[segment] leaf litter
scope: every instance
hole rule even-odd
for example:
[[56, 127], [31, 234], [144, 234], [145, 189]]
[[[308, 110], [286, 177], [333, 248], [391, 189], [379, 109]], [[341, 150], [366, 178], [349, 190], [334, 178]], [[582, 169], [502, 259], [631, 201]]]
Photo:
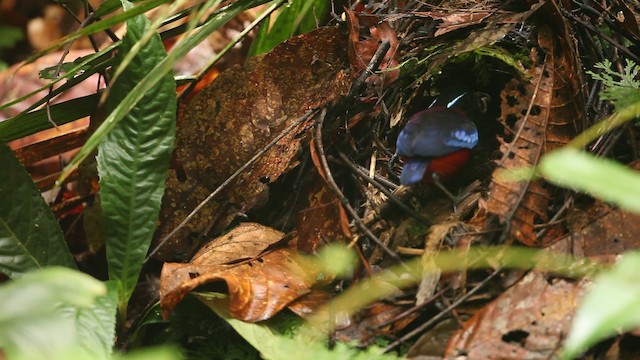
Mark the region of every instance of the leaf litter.
[[[428, 2], [414, 7], [378, 2], [371, 6], [358, 2], [346, 11], [343, 28], [325, 27], [290, 39], [263, 56], [221, 72], [211, 84], [185, 98], [181, 108], [176, 147], [156, 237], [156, 243], [175, 231], [154, 255], [165, 262], [161, 277], [161, 303], [166, 317], [191, 290], [211, 289], [229, 294], [229, 310], [233, 317], [252, 322], [267, 320], [286, 308], [308, 317], [349, 286], [397, 262], [357, 226], [331, 182], [335, 184], [372, 234], [404, 260], [420, 254], [425, 268], [433, 267], [432, 258], [442, 251], [480, 245], [517, 244], [613, 262], [616, 255], [637, 247], [637, 216], [569, 190], [558, 189], [539, 179], [511, 182], [501, 175], [537, 163], [542, 155], [565, 144], [609, 110], [606, 103], [591, 101], [593, 88], [583, 72], [614, 47], [625, 57], [624, 45], [605, 37], [597, 44], [584, 34], [603, 31], [585, 22], [603, 19], [610, 30], [632, 41], [638, 32], [636, 8], [619, 1], [619, 14], [608, 13], [599, 3], [589, 10], [575, 3], [556, 0], [505, 5], [499, 2], [445, 1], [436, 6]], [[378, 336], [411, 343], [410, 356], [448, 356], [517, 358], [557, 356], [576, 307], [588, 283], [542, 273], [506, 270], [466, 271], [453, 274], [429, 273], [415, 288], [396, 292], [386, 299], [375, 299], [353, 319], [345, 319], [334, 337], [369, 344]], [[399, 164], [392, 161], [397, 134], [410, 115], [426, 108], [435, 99], [451, 98], [461, 94], [490, 94], [486, 109], [475, 117], [481, 139], [463, 173], [443, 184], [456, 198], [452, 200], [433, 184], [419, 184], [410, 188], [397, 186]], [[353, 246], [361, 262], [348, 280], [335, 281], [300, 257], [303, 253], [314, 254], [333, 241]], [[630, 163], [639, 157], [632, 140], [635, 128], [603, 135], [589, 150]], [[372, 73], [366, 72], [382, 42], [390, 44]], [[441, 328], [440, 344], [412, 337]], [[224, 187], [183, 226], [184, 219], [224, 183]], [[321, 154], [313, 130], [319, 121], [324, 121]], [[36, 159], [37, 147], [20, 150], [22, 159]], [[42, 145], [48, 156], [57, 151], [52, 141]], [[227, 179], [248, 163], [235, 178]], [[410, 209], [400, 209], [397, 200]], [[95, 189], [82, 196], [93, 196]]]

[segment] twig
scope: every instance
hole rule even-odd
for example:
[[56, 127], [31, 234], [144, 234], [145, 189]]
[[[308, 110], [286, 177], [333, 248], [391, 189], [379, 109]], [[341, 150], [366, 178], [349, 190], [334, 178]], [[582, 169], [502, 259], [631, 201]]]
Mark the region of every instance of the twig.
[[620, 44], [609, 36], [599, 31], [592, 25], [578, 18], [578, 17], [563, 9], [561, 9], [562, 14], [566, 17], [570, 18], [577, 23], [581, 25], [590, 32], [594, 34], [604, 40], [608, 42], [613, 46], [626, 55], [631, 59], [638, 63], [640, 62], [640, 58], [626, 47]]
[[[356, 163], [347, 157], [341, 152], [339, 152], [341, 158], [346, 159], [345, 163], [351, 168], [358, 173], [371, 178], [367, 170], [362, 166]], [[373, 179], [381, 185], [391, 190], [392, 191], [396, 190], [399, 186], [391, 181], [378, 174], [374, 174]]]
[[474, 287], [467, 293], [431, 319], [393, 342], [383, 349], [383, 352], [388, 352], [411, 338], [421, 333], [426, 329], [433, 325], [443, 317], [468, 299], [484, 286], [501, 271], [501, 269], [497, 269], [480, 283]]
[[244, 171], [261, 157], [279, 141], [295, 128], [308, 119], [316, 110], [309, 110], [301, 117], [287, 127], [270, 142], [260, 150], [250, 159], [239, 168], [231, 175], [192, 210], [186, 218], [168, 234], [160, 240], [154, 249], [148, 254], [143, 263], [147, 263], [150, 258], [157, 253], [162, 246], [173, 236], [180, 230], [214, 197], [224, 189]]
[[345, 164], [362, 177], [366, 181], [373, 185], [377, 188], [393, 202], [397, 205], [408, 214], [412, 216], [423, 223], [427, 225], [431, 225], [434, 223], [430, 220], [412, 209], [394, 195], [386, 188], [379, 182], [376, 179], [369, 177], [367, 173], [357, 168], [356, 164], [351, 163], [351, 162], [343, 153], [339, 152], [338, 154]]
[[347, 96], [346, 101], [352, 101], [352, 99], [360, 93], [366, 84], [366, 80], [369, 76], [374, 75], [374, 72], [379, 66], [390, 47], [390, 41], [383, 41], [379, 46], [372, 58], [367, 67], [361, 74], [352, 86], [348, 95]]
[[[60, 59], [57, 64], [56, 69], [54, 76], [57, 78], [60, 74], [64, 60], [69, 53], [72, 46], [75, 40], [73, 40], [66, 44], [64, 48], [63, 53]], [[48, 121], [53, 125], [56, 130], [60, 131], [58, 126], [52, 118], [50, 109], [51, 105], [50, 102], [52, 97], [51, 95], [53, 91], [53, 85], [49, 89], [48, 98], [45, 105], [47, 116]], [[88, 17], [81, 22], [79, 26], [79, 30], [84, 28], [87, 24], [93, 20], [93, 16], [89, 15]]]
[[383, 328], [400, 320], [424, 308], [429, 305], [437, 299], [444, 295], [444, 293], [450, 289], [450, 287], [445, 287], [439, 291], [426, 300], [425, 302], [419, 305], [414, 306], [399, 314], [391, 319], [380, 324], [375, 326], [374, 329], [378, 330]]

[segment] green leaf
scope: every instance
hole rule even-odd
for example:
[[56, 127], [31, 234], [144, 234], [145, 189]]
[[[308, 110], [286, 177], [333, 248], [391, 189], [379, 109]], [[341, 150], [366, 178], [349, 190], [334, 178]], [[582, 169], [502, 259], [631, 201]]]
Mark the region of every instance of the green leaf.
[[[14, 140], [30, 135], [39, 131], [45, 130], [53, 127], [48, 118], [46, 109], [41, 109], [32, 112], [21, 114], [5, 121], [0, 122], [0, 141], [8, 142]], [[66, 123], [80, 119], [90, 115], [94, 112], [97, 106], [99, 98], [99, 94], [90, 95], [70, 100], [63, 103], [52, 105], [50, 109], [51, 118], [55, 121], [57, 125], [62, 125]]]
[[81, 344], [78, 323], [69, 310], [95, 306], [97, 297], [106, 295], [106, 288], [102, 283], [85, 274], [65, 268], [52, 267], [26, 274], [18, 279], [4, 284], [0, 288], [0, 345], [7, 359], [63, 359], [70, 353], [88, 353], [89, 349], [83, 348], [72, 350]]
[[564, 148], [546, 155], [539, 165], [539, 169], [543, 176], [550, 181], [561, 186], [571, 188], [588, 193], [600, 199], [612, 202], [625, 209], [636, 212], [640, 212], [640, 173], [612, 160], [596, 157], [572, 148]]
[[31, 270], [53, 265], [58, 265], [75, 268], [75, 265], [64, 239], [62, 232], [53, 214], [42, 197], [39, 191], [33, 183], [30, 176], [16, 158], [14, 154], [4, 143], [0, 143], [0, 163], [2, 167], [0, 174], [0, 226], [0, 272], [4, 273], [13, 278]]
[[121, 9], [122, 4], [121, 4], [120, 0], [106, 0], [95, 10], [94, 15], [95, 17], [99, 18]]
[[574, 319], [564, 350], [563, 358], [567, 359], [576, 357], [583, 351], [600, 341], [619, 333], [640, 327], [640, 273], [640, 252], [632, 252], [626, 254], [613, 268], [597, 277], [592, 287], [583, 300]]
[[325, 0], [291, 0], [288, 6], [283, 9], [278, 16], [269, 30], [269, 19], [265, 20], [252, 44], [249, 56], [254, 56], [268, 52], [280, 43], [288, 39], [297, 34], [310, 31], [316, 28], [316, 22], [321, 20], [327, 13], [329, 2]]
[[[176, 99], [175, 83], [171, 74], [166, 72], [155, 85], [147, 89], [136, 106], [108, 133], [100, 145], [97, 163], [100, 180], [100, 196], [104, 216], [105, 236], [110, 279], [119, 281], [120, 291], [119, 307], [123, 310], [134, 289], [155, 228], [165, 184], [165, 178], [173, 148], [175, 133]], [[132, 96], [138, 83], [149, 74], [155, 65], [167, 57], [159, 36], [155, 35], [139, 52], [124, 71], [119, 81], [115, 82], [107, 101], [107, 108], [111, 113], [127, 98]], [[142, 15], [127, 21], [127, 33], [124, 38], [117, 59], [118, 63], [144, 34], [150, 22]]]
[[115, 336], [116, 318], [118, 294], [118, 288], [117, 283], [111, 281], [106, 283], [107, 289], [107, 295], [98, 297], [94, 303], [87, 307], [73, 307], [68, 309], [66, 313], [71, 318], [75, 320], [78, 331], [77, 345], [79, 345], [89, 353], [92, 359], [107, 359], [111, 358]]

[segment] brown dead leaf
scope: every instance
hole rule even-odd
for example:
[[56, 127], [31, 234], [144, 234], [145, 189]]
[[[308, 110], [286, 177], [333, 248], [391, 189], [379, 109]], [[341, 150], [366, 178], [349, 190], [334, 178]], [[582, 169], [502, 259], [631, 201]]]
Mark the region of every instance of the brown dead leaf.
[[275, 244], [284, 238], [285, 234], [281, 232], [260, 224], [254, 223], [241, 223], [229, 232], [209, 242], [200, 249], [194, 256], [191, 261], [192, 264], [206, 264], [210, 266], [215, 264], [224, 265], [236, 264], [242, 261], [247, 260], [254, 259], [269, 247]]
[[297, 234], [293, 241], [297, 249], [306, 253], [312, 253], [318, 249], [321, 244], [331, 242], [343, 242], [352, 235], [349, 232], [348, 221], [346, 214], [340, 202], [335, 195], [328, 187], [320, 176], [316, 176], [309, 184], [307, 188], [307, 198], [301, 205], [301, 209], [298, 211]]
[[457, 12], [453, 13], [433, 12], [412, 12], [411, 14], [418, 16], [422, 16], [431, 18], [435, 20], [439, 20], [442, 22], [437, 25], [437, 29], [434, 35], [434, 38], [440, 36], [452, 31], [479, 24], [484, 20], [493, 14], [493, 12], [485, 11], [474, 11], [472, 12]]
[[[503, 155], [493, 176], [488, 200], [482, 204], [490, 212], [497, 215], [501, 222], [509, 224], [510, 234], [522, 243], [531, 246], [537, 245], [546, 246], [537, 239], [535, 230], [536, 225], [545, 225], [549, 220], [548, 208], [552, 198], [549, 186], [541, 180], [514, 182], [504, 177], [502, 171], [527, 167], [537, 164], [542, 155], [569, 142], [576, 133], [583, 115], [581, 81], [576, 75], [579, 68], [572, 47], [566, 46], [564, 41], [559, 40], [549, 27], [540, 25], [538, 35], [538, 42], [542, 52], [540, 56], [544, 62], [530, 69], [531, 81], [513, 80], [507, 84], [501, 94], [502, 105], [500, 122], [505, 126], [505, 137], [499, 138], [501, 151]], [[537, 53], [533, 51], [532, 56], [537, 57]]]
[[[382, 72], [384, 84], [388, 84], [396, 80], [400, 73], [399, 69], [396, 69], [399, 65], [399, 60], [398, 47], [400, 43], [397, 34], [387, 21], [377, 21], [377, 17], [367, 14], [357, 14], [351, 10], [346, 10], [349, 30], [349, 57], [354, 74], [358, 74], [366, 69], [378, 47], [382, 41], [389, 41], [390, 47], [385, 55], [379, 68]], [[361, 35], [362, 27], [367, 27], [371, 36], [363, 40], [360, 39]], [[381, 75], [373, 75], [366, 80], [373, 83]], [[383, 71], [387, 69], [395, 69], [395, 70]]]
[[590, 257], [608, 255], [619, 255], [627, 251], [640, 248], [640, 215], [623, 211], [601, 202], [598, 202], [584, 212], [576, 210], [570, 217], [570, 233], [549, 247], [549, 251], [556, 251], [580, 257]]
[[447, 346], [445, 357], [453, 357], [464, 353], [466, 359], [545, 359], [558, 357], [561, 349], [561, 339], [566, 338], [574, 313], [579, 301], [587, 290], [588, 280], [573, 282], [562, 279], [550, 279], [537, 272], [532, 272], [522, 278], [519, 282], [481, 310], [465, 323], [464, 327], [452, 336]]
[[288, 309], [299, 316], [303, 318], [310, 315], [327, 303], [331, 298], [331, 294], [327, 292], [320, 290], [315, 289], [310, 292], [298, 298], [288, 305]]
[[176, 305], [190, 292], [202, 285], [220, 282], [226, 283], [229, 295], [229, 312], [233, 317], [248, 322], [255, 322], [268, 319], [280, 311], [294, 300], [309, 292], [311, 286], [316, 282], [316, 272], [310, 271], [307, 263], [301, 263], [295, 251], [290, 249], [280, 249], [269, 253], [262, 257], [233, 267], [222, 267], [218, 264], [210, 264], [206, 262], [201, 262], [188, 264], [180, 263], [165, 263], [161, 272], [160, 301], [164, 318], [168, 317]]
[[86, 140], [87, 136], [88, 128], [79, 128], [81, 129], [71, 131], [34, 143], [28, 145], [17, 149], [14, 152], [19, 161], [25, 166], [30, 165], [50, 157], [61, 155], [68, 151], [81, 147]]
[[[166, 190], [161, 211], [161, 223], [156, 235], [156, 241], [172, 231], [206, 197], [275, 137], [309, 110], [319, 107], [346, 93], [350, 84], [347, 69], [346, 39], [336, 28], [322, 28], [291, 39], [279, 45], [264, 57], [251, 59], [242, 67], [233, 67], [220, 74], [213, 83], [196, 95], [186, 108], [176, 135], [176, 168], [169, 171]], [[262, 202], [267, 188], [266, 183], [273, 182], [288, 169], [301, 144], [303, 134], [310, 126], [311, 119], [296, 127], [235, 180], [215, 199], [202, 208], [186, 226], [161, 248], [156, 257], [160, 259], [188, 258], [204, 235], [225, 228], [234, 217]]]

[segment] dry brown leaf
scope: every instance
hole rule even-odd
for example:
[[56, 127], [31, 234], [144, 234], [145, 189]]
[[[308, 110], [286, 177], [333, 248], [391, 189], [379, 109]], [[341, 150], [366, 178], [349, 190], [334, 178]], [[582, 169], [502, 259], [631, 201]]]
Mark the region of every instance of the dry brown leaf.
[[69, 131], [58, 135], [17, 149], [14, 152], [19, 161], [25, 166], [30, 165], [47, 158], [64, 154], [66, 152], [81, 147], [86, 140], [87, 136], [88, 128], [81, 128], [81, 129]]
[[556, 251], [580, 257], [590, 257], [608, 255], [619, 255], [627, 251], [640, 248], [640, 215], [623, 211], [601, 202], [597, 202], [585, 212], [579, 212], [575, 210], [573, 214], [569, 216], [571, 226], [570, 233], [549, 247], [549, 251]]
[[340, 202], [335, 195], [328, 187], [319, 175], [309, 183], [306, 198], [298, 212], [297, 231], [297, 235], [292, 241], [297, 249], [306, 253], [312, 253], [317, 250], [321, 244], [329, 242], [342, 242], [351, 237], [345, 212]]
[[466, 359], [546, 359], [558, 357], [559, 352], [562, 348], [561, 340], [566, 338], [574, 313], [579, 301], [587, 290], [588, 280], [583, 280], [577, 283], [562, 279], [548, 279], [543, 274], [532, 272], [522, 278], [519, 282], [481, 310], [465, 323], [464, 327], [452, 336], [447, 346], [445, 357], [453, 357], [464, 353]]
[[303, 318], [312, 314], [317, 310], [327, 303], [331, 298], [331, 294], [327, 292], [320, 290], [315, 289], [310, 292], [298, 298], [288, 305], [288, 309], [299, 316]]
[[243, 321], [254, 322], [265, 320], [276, 314], [297, 298], [309, 292], [311, 287], [316, 282], [316, 272], [310, 270], [307, 263], [300, 263], [298, 253], [290, 249], [281, 249], [268, 253], [260, 258], [236, 266], [223, 268], [219, 264], [197, 263], [190, 264], [178, 263], [165, 263], [161, 273], [160, 302], [164, 317], [167, 318], [178, 303], [190, 292], [202, 285], [218, 282], [226, 283], [229, 295], [229, 311], [232, 316]]
[[217, 264], [222, 265], [227, 265], [236, 264], [242, 261], [256, 258], [269, 247], [277, 243], [285, 237], [284, 233], [263, 225], [255, 223], [241, 223], [229, 232], [205, 244], [194, 256], [191, 261], [192, 264], [205, 264], [209, 266]]
[[[369, 81], [374, 81], [382, 75], [384, 83], [388, 84], [396, 80], [400, 74], [398, 57], [399, 59], [398, 48], [400, 43], [397, 34], [387, 21], [377, 21], [377, 17], [372, 15], [362, 13], [358, 14], [351, 10], [346, 10], [349, 30], [349, 57], [354, 73], [358, 74], [366, 69], [378, 47], [382, 41], [389, 41], [390, 47], [385, 55], [379, 69], [382, 70], [381, 75], [373, 75], [366, 80]], [[360, 40], [361, 28], [367, 26], [371, 36], [363, 40]], [[387, 69], [395, 69], [388, 71], [383, 71]]]
[[[251, 59], [243, 67], [233, 67], [223, 72], [206, 88], [196, 95], [188, 105], [177, 130], [176, 149], [176, 168], [169, 171], [166, 190], [161, 211], [161, 224], [156, 236], [156, 240], [171, 232], [206, 197], [275, 137], [309, 110], [319, 107], [346, 93], [350, 84], [347, 69], [346, 39], [336, 28], [322, 28], [291, 39], [279, 45], [264, 57]], [[311, 119], [296, 127], [235, 180], [215, 199], [202, 208], [186, 226], [161, 248], [156, 257], [160, 259], [188, 258], [206, 233], [223, 229], [235, 216], [263, 202], [268, 183], [274, 181], [288, 169], [301, 144], [301, 135], [309, 128]]]
[[431, 18], [435, 20], [439, 20], [442, 22], [437, 25], [437, 29], [434, 35], [434, 38], [440, 36], [452, 31], [479, 24], [484, 20], [493, 14], [493, 12], [485, 11], [470, 11], [468, 12], [457, 12], [453, 13], [433, 12], [412, 12], [411, 14], [418, 16], [423, 16]]
[[[503, 155], [493, 176], [488, 200], [482, 203], [490, 213], [496, 214], [502, 223], [508, 223], [510, 234], [522, 243], [530, 246], [546, 244], [537, 239], [535, 226], [544, 225], [549, 221], [548, 209], [551, 199], [551, 195], [548, 185], [540, 180], [515, 182], [505, 177], [503, 171], [527, 167], [537, 164], [542, 155], [569, 142], [576, 133], [582, 117], [583, 102], [580, 81], [576, 74], [579, 68], [572, 48], [559, 40], [549, 27], [541, 25], [538, 30], [538, 42], [543, 52], [540, 56], [545, 62], [530, 69], [531, 81], [513, 80], [507, 84], [501, 94], [502, 104], [500, 122], [504, 125], [506, 138], [499, 138], [501, 151]], [[533, 50], [532, 57], [538, 55]]]

